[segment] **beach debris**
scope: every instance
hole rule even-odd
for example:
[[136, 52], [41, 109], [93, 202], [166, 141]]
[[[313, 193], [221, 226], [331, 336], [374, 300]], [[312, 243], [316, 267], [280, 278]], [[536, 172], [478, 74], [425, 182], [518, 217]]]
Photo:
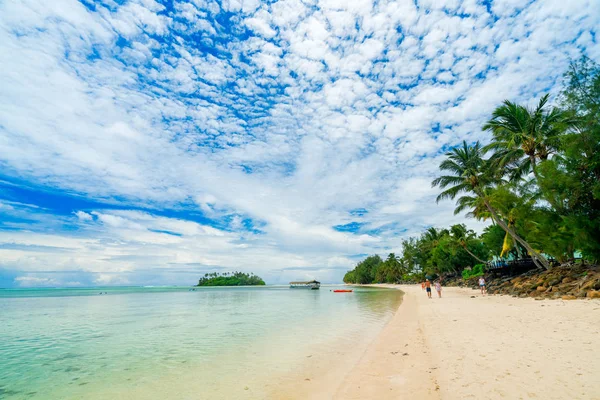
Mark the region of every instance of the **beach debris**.
[[400, 352], [398, 351], [394, 351], [390, 353], [393, 355], [395, 355]]
[[311, 379], [307, 378], [303, 379], [306, 381], [311, 381]]
[[404, 353], [401, 355], [406, 356], [410, 355], [408, 354], [410, 353]]
[[249, 388], [250, 387], [246, 386], [245, 385], [244, 390], [249, 390]]
[[476, 296], [469, 296], [472, 298], [476, 298]]

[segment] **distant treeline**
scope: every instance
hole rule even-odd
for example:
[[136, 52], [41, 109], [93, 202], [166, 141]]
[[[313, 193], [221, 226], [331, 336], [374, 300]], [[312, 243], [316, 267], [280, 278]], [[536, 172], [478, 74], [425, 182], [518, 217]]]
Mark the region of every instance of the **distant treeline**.
[[402, 262], [394, 253], [390, 253], [387, 259], [384, 262], [379, 255], [374, 255], [370, 256], [358, 263], [354, 269], [346, 273], [343, 279], [345, 283], [356, 283], [360, 284], [377, 283], [397, 283], [403, 279], [403, 275], [407, 275], [407, 270]]
[[[402, 241], [402, 254], [398, 256], [391, 252], [385, 261], [377, 255], [372, 255], [361, 261], [350, 271], [344, 276], [344, 282], [361, 284], [374, 283], [393, 283], [423, 280], [426, 275], [435, 276], [442, 274], [461, 274], [465, 268], [480, 265], [480, 272], [484, 264], [494, 256], [499, 256], [503, 250], [504, 232], [500, 227], [493, 225], [486, 227], [483, 233], [479, 236], [463, 224], [457, 224], [445, 229], [429, 228], [418, 237], [410, 237]], [[517, 249], [511, 249], [505, 252], [517, 257]]]
[[227, 272], [222, 274], [216, 273], [206, 273], [199, 281], [198, 286], [243, 286], [266, 285], [263, 279], [252, 273], [249, 274], [241, 272], [235, 272], [231, 273]]

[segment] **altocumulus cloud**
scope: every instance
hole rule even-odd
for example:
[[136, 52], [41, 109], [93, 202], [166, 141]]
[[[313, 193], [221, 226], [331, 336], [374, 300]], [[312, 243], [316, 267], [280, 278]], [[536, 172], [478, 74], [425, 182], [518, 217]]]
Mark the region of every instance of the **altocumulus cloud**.
[[0, 286], [37, 286], [119, 284], [191, 284], [201, 272], [234, 269], [254, 271], [273, 283], [304, 277], [336, 282], [360, 255], [399, 250], [401, 239], [428, 227], [463, 221], [452, 216], [450, 203], [436, 205], [430, 183], [444, 151], [462, 141], [487, 140], [479, 128], [494, 106], [505, 98], [528, 103], [550, 90], [555, 93], [570, 58], [584, 54], [600, 60], [597, 28], [600, 24], [600, 2], [595, 0], [493, 1], [372, 1], [365, 0], [187, 1], [2, 0], [0, 6]]

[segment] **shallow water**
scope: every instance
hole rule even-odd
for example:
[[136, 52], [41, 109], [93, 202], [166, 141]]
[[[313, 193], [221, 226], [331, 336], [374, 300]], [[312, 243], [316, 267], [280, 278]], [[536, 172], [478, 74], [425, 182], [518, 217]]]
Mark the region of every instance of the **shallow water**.
[[157, 398], [230, 398], [237, 397], [264, 398], [270, 385], [279, 385], [287, 374], [293, 374], [305, 358], [316, 352], [326, 361], [328, 353], [340, 352], [340, 346], [357, 348], [368, 344], [391, 317], [401, 301], [401, 293], [394, 290], [359, 288], [353, 293], [332, 293], [327, 285], [316, 291], [267, 286], [258, 288], [198, 288], [195, 292], [185, 288], [117, 288], [0, 290], [0, 398], [9, 400], [22, 399], [91, 399], [114, 398], [140, 399]]

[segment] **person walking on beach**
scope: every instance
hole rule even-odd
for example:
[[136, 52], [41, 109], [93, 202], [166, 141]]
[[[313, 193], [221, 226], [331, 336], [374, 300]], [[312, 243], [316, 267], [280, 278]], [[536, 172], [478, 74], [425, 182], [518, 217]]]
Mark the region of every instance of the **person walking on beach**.
[[441, 291], [442, 289], [440, 281], [436, 281], [434, 285], [435, 288], [437, 292], [439, 298], [441, 298]]
[[428, 298], [432, 299], [431, 290], [431, 282], [427, 279], [426, 278], [425, 285], [425, 286]]
[[422, 282], [421, 284], [422, 290], [425, 290], [425, 282]]
[[486, 285], [485, 280], [482, 275], [479, 279], [479, 285], [481, 292], [482, 295], [485, 295], [486, 289]]

